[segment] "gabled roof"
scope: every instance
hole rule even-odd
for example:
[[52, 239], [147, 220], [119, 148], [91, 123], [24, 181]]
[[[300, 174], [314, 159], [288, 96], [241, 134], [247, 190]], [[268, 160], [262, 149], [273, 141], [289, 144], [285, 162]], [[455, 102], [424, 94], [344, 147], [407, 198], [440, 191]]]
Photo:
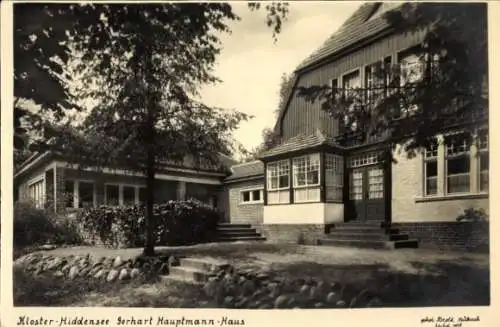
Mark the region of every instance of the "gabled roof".
[[318, 129], [315, 134], [307, 135], [299, 135], [291, 138], [285, 142], [263, 153], [261, 156], [262, 159], [274, 157], [283, 154], [287, 153], [291, 153], [324, 145], [333, 146], [338, 147], [334, 139], [326, 136], [320, 131]]
[[298, 66], [294, 72], [292, 81], [285, 95], [287, 100], [279, 110], [278, 118], [274, 127], [275, 131], [281, 134], [280, 127], [282, 119], [286, 111], [295, 89], [300, 76], [304, 72], [318, 64], [331, 58], [359, 42], [374, 36], [390, 27], [383, 14], [402, 5], [402, 3], [390, 3], [370, 2], [362, 5], [342, 24], [340, 28], [336, 31], [315, 51], [301, 63]]
[[241, 179], [245, 179], [257, 177], [261, 177], [264, 173], [264, 164], [259, 159], [254, 161], [233, 165], [231, 168], [232, 174], [227, 177], [225, 181], [236, 181]]
[[390, 27], [383, 14], [388, 11], [397, 8], [402, 3], [383, 3], [371, 2], [362, 5], [342, 24], [340, 28], [336, 31], [315, 51], [298, 66], [296, 71], [301, 71], [330, 57], [361, 41], [377, 34]]

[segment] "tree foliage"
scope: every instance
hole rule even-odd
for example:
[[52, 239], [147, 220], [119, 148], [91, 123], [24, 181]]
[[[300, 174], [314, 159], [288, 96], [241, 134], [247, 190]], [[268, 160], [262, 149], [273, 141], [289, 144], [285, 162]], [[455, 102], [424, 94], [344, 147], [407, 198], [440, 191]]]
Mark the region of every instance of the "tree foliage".
[[[82, 165], [113, 166], [142, 171], [146, 174], [147, 195], [146, 208], [146, 237], [145, 254], [154, 254], [154, 236], [155, 224], [153, 212], [155, 173], [166, 164], [182, 164], [189, 157], [198, 168], [215, 168], [220, 165], [219, 154], [230, 154], [232, 150], [232, 132], [247, 115], [241, 112], [206, 106], [198, 100], [200, 86], [220, 82], [212, 72], [221, 47], [219, 35], [230, 32], [229, 22], [240, 19], [234, 12], [231, 5], [223, 3], [164, 3], [160, 4], [119, 4], [62, 5], [60, 15], [67, 19], [78, 17], [75, 27], [60, 26], [57, 36], [66, 35], [62, 48], [56, 51], [60, 63], [69, 62], [64, 54], [68, 48], [80, 56], [74, 68], [81, 78], [81, 87], [74, 92], [79, 99], [91, 99], [96, 103], [81, 125], [75, 126], [69, 122], [61, 125], [62, 111], [72, 105], [68, 101], [68, 91], [56, 67], [48, 67], [45, 78], [55, 76], [54, 88], [60, 92], [41, 109], [51, 109], [53, 114], [48, 120], [46, 115], [38, 115], [37, 126], [42, 126], [43, 136], [36, 147], [47, 146], [51, 149], [65, 154], [67, 160]], [[268, 26], [272, 27], [274, 38], [279, 33], [287, 11], [287, 4], [271, 3], [266, 5]], [[36, 7], [51, 18], [54, 8]], [[43, 54], [43, 43], [32, 47]], [[259, 4], [249, 4], [251, 10], [259, 9]], [[38, 34], [47, 34], [46, 29], [41, 29]], [[22, 97], [31, 99], [34, 95], [27, 94]], [[47, 24], [50, 32], [52, 24]]]
[[333, 88], [329, 85], [317, 85], [299, 88], [299, 95], [308, 101], [317, 103], [334, 118], [338, 119], [344, 127], [343, 132], [345, 137], [351, 134], [358, 142], [381, 141], [394, 146], [400, 143], [409, 155], [413, 154], [415, 149], [425, 146], [434, 139], [437, 133], [442, 132], [444, 128], [460, 128], [472, 133], [485, 124], [488, 110], [487, 83], [488, 66], [487, 61], [486, 5], [477, 3], [453, 4], [405, 3], [398, 10], [386, 12], [385, 17], [398, 33], [422, 33], [422, 42], [412, 50], [414, 62], [403, 66], [398, 63], [378, 62], [373, 65], [371, 83], [363, 87], [345, 89], [341, 86]]

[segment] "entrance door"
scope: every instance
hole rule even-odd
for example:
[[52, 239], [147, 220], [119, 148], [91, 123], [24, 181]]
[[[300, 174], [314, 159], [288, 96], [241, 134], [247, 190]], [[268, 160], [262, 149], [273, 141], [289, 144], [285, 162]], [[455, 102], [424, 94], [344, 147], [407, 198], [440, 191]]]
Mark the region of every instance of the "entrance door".
[[350, 171], [349, 200], [351, 203], [351, 211], [349, 215], [351, 220], [385, 220], [385, 204], [384, 171], [383, 167], [379, 165], [372, 165], [369, 166], [354, 168]]

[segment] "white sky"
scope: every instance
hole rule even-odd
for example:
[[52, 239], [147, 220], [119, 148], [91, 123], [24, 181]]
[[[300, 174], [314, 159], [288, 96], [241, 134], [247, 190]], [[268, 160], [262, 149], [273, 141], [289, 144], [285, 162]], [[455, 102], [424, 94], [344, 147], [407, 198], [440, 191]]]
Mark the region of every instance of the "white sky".
[[251, 12], [248, 8], [246, 3], [233, 3], [234, 11], [243, 19], [232, 24], [232, 34], [222, 37], [223, 49], [218, 59], [218, 64], [215, 71], [216, 76], [224, 80], [219, 85], [202, 88], [202, 99], [205, 104], [227, 108], [233, 108], [254, 116], [250, 121], [243, 123], [233, 136], [249, 150], [259, 145], [262, 140], [261, 133], [265, 127], [272, 127], [275, 123], [274, 112], [278, 105], [280, 80], [283, 73], [291, 74], [299, 63], [317, 49], [353, 12], [361, 4], [357, 2], [317, 2], [309, 1], [307, 2], [290, 2], [288, 21], [284, 22], [282, 30], [278, 37], [278, 41], [274, 43], [272, 36], [272, 31], [265, 23], [265, 10]]

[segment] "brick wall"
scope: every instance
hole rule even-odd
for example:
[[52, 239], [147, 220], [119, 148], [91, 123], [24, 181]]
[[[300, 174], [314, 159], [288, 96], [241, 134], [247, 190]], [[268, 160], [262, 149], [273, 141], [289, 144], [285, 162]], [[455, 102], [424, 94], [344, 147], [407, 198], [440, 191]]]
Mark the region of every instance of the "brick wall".
[[263, 220], [263, 203], [259, 204], [241, 204], [240, 202], [242, 190], [256, 188], [264, 186], [264, 180], [261, 178], [255, 180], [230, 184], [227, 185], [227, 191], [229, 199], [229, 218], [231, 223], [246, 223], [255, 225], [256, 224], [262, 224]]
[[478, 252], [487, 252], [489, 248], [489, 222], [476, 223], [468, 222], [430, 222], [428, 223], [392, 223], [393, 227], [399, 228], [404, 233], [409, 234], [410, 238], [419, 239], [419, 248], [425, 248], [443, 250], [452, 250]]
[[328, 225], [320, 224], [265, 224], [261, 225], [255, 226], [258, 231], [270, 242], [283, 243], [288, 243], [312, 245], [317, 245], [317, 239], [324, 236]]
[[[464, 209], [471, 208], [484, 208], [488, 213], [489, 201], [487, 194], [469, 194], [456, 196], [444, 195], [432, 198], [425, 198], [422, 196], [424, 179], [423, 174], [423, 162], [420, 154], [413, 158], [408, 159], [405, 153], [395, 153], [395, 157], [397, 162], [392, 165], [392, 222], [396, 223], [411, 222], [438, 222], [447, 221], [452, 222], [456, 221], [457, 216], [463, 213]], [[438, 190], [439, 194], [443, 194], [444, 174], [444, 164], [438, 166]]]

